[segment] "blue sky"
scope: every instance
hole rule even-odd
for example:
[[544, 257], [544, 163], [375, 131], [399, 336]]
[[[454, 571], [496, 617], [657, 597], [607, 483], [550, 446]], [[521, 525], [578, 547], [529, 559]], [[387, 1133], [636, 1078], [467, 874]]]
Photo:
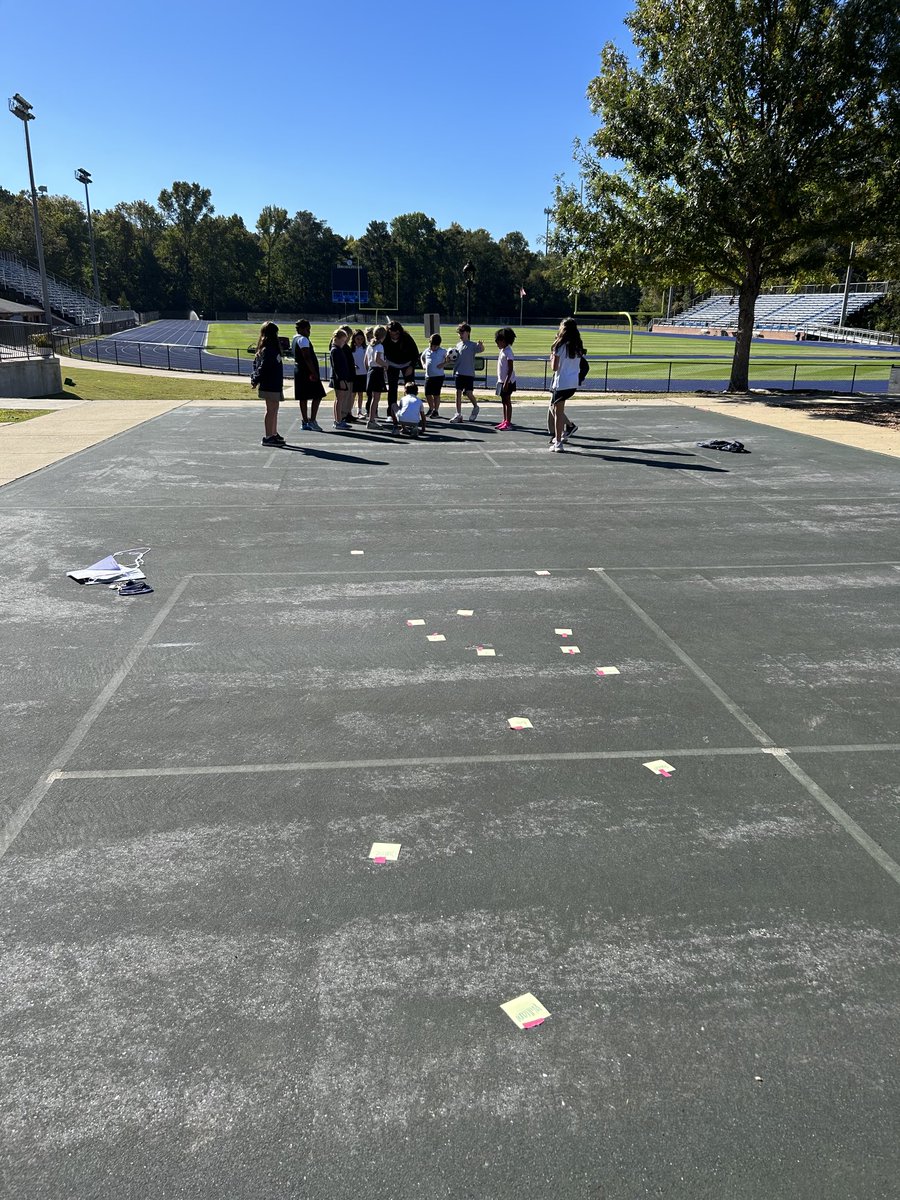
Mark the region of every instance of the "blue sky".
[[[312, 211], [341, 235], [360, 235], [370, 219], [387, 220], [402, 212], [424, 211], [444, 227], [455, 220], [467, 227], [485, 227], [496, 237], [518, 228], [537, 249], [557, 174], [577, 178], [571, 142], [596, 128], [584, 95], [606, 40], [631, 45], [623, 20], [631, 3], [571, 0], [560, 10], [545, 2], [443, 6], [431, 18], [429, 6], [403, 1], [378, 6], [289, 5], [275, 9], [235, 0], [96, 1], [87, 6], [50, 0], [36, 7], [0, 0], [5, 99], [17, 92], [33, 104], [37, 119], [30, 125], [37, 183], [84, 200], [73, 171], [82, 165], [92, 173], [91, 203], [98, 209], [136, 198], [155, 202], [160, 190], [180, 178], [209, 187], [218, 214], [239, 213], [251, 229], [264, 203]], [[6, 111], [0, 119], [0, 184], [15, 192], [28, 185], [22, 124]], [[384, 130], [398, 139], [404, 155], [386, 148]], [[350, 14], [378, 11], [378, 20], [355, 18]]]

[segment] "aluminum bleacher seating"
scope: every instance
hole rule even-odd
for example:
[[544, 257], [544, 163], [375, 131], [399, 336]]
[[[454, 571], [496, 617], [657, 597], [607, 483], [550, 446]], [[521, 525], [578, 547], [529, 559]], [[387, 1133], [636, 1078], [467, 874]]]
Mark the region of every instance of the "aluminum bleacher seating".
[[[76, 326], [89, 325], [107, 321], [115, 321], [136, 317], [132, 311], [112, 306], [99, 306], [93, 298], [54, 276], [48, 274], [48, 294], [52, 312], [64, 320]], [[42, 292], [40, 274], [37, 267], [9, 251], [0, 251], [0, 289], [13, 293], [26, 299], [42, 305]]]

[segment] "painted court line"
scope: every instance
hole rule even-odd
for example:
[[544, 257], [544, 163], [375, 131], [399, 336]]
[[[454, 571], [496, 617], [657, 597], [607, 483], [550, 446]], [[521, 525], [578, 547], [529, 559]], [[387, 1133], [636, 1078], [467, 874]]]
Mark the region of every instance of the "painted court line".
[[59, 778], [65, 766], [127, 677], [145, 648], [152, 642], [157, 632], [179, 600], [191, 580], [188, 575], [175, 587], [170, 597], [75, 727], [72, 733], [50, 762], [40, 779], [19, 807], [12, 814], [0, 832], [0, 860], [4, 856], [55, 780]]
[[836, 821], [857, 843], [896, 883], [900, 884], [900, 865], [854, 821], [852, 817], [809, 776], [790, 756], [789, 751], [777, 747], [772, 739], [680, 648], [626, 592], [600, 569], [594, 568], [595, 572], [604, 582], [708, 688], [724, 706], [766, 749], [805, 789], [814, 801]]
[[496, 754], [476, 756], [438, 756], [406, 758], [235, 764], [213, 764], [198, 766], [143, 768], [123, 768], [59, 771], [55, 777], [61, 780], [136, 778], [156, 778], [180, 776], [244, 775], [274, 773], [295, 773], [368, 769], [402, 769], [411, 767], [502, 764], [639, 760], [650, 756], [697, 758], [778, 756], [788, 753], [847, 753], [900, 752], [899, 744], [794, 747], [789, 751], [785, 748], [752, 746], [728, 747], [664, 748], [598, 751]]
[[614, 594], [628, 606], [655, 635], [706, 687], [744, 728], [763, 746], [775, 746], [774, 740], [734, 701], [723, 690], [631, 597], [600, 568], [591, 568], [592, 572], [597, 575]]

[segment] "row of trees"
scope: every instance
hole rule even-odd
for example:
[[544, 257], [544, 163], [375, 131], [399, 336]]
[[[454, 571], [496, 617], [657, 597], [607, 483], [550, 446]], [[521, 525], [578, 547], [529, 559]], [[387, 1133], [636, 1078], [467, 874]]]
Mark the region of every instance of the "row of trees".
[[600, 127], [587, 144], [579, 147], [584, 189], [561, 185], [557, 190], [555, 243], [569, 287], [611, 285], [624, 279], [661, 290], [679, 282], [736, 291], [739, 323], [730, 388], [746, 390], [755, 301], [764, 285], [786, 281], [841, 280], [853, 242], [858, 271], [896, 280], [900, 268], [900, 6], [892, 0], [639, 0], [627, 19], [635, 54], [607, 44], [587, 95]]
[[[216, 214], [210, 189], [179, 180], [161, 192], [155, 205], [142, 199], [92, 213], [101, 287], [107, 301], [142, 311], [195, 309], [202, 312], [258, 310], [319, 313], [331, 311], [331, 268], [351, 260], [368, 268], [371, 304], [405, 313], [435, 311], [456, 317], [466, 312], [463, 264], [472, 263], [475, 273], [470, 316], [474, 319], [518, 319], [521, 288], [525, 288], [524, 315], [560, 317], [572, 304], [557, 258], [534, 252], [521, 232], [510, 232], [496, 241], [485, 229], [468, 230], [457, 224], [440, 230], [432, 218], [420, 212], [399, 215], [390, 222], [372, 221], [360, 238], [340, 236], [312, 213], [266, 205], [251, 231], [239, 216]], [[39, 201], [47, 270], [90, 293], [92, 282], [87, 221], [83, 204], [67, 196], [44, 196]], [[30, 194], [0, 190], [0, 247], [34, 260], [34, 238]], [[595, 308], [636, 308], [640, 289], [618, 285], [591, 299]]]

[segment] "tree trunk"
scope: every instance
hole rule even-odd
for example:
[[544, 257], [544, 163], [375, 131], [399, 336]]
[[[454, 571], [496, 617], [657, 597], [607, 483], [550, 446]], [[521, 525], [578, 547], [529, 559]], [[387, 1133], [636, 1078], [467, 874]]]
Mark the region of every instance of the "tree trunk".
[[728, 392], [745, 392], [749, 390], [749, 362], [754, 322], [755, 304], [761, 289], [762, 280], [761, 265], [761, 251], [754, 246], [748, 251], [745, 274], [739, 290], [738, 313], [739, 325], [736, 338]]

